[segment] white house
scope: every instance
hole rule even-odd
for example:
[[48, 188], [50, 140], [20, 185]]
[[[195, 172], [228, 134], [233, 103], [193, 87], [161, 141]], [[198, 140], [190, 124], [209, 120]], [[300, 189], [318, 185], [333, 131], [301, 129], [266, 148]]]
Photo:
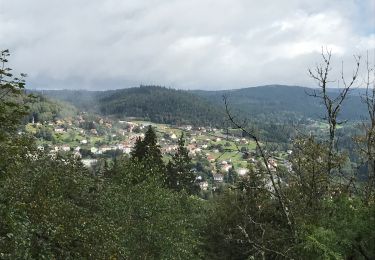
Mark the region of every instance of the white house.
[[224, 176], [221, 174], [216, 174], [212, 177], [214, 177], [214, 181], [219, 182], [223, 182], [223, 180]]

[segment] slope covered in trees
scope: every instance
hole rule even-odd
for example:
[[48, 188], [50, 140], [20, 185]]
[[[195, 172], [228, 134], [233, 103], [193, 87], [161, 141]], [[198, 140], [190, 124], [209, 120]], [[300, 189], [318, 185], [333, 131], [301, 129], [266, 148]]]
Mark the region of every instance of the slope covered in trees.
[[[272, 85], [268, 86], [263, 86], [233, 90], [217, 91], [193, 91], [193, 93], [202, 97], [213, 104], [222, 105], [223, 101], [222, 99], [223, 95], [227, 95], [231, 106], [236, 109], [249, 118], [278, 120], [282, 121], [289, 118], [294, 119], [294, 118], [309, 117], [315, 119], [320, 119], [324, 112], [323, 105], [318, 100], [310, 98], [308, 94], [312, 93], [313, 89], [296, 86]], [[347, 99], [341, 115], [343, 118], [351, 120], [358, 120], [366, 116], [366, 110], [364, 105], [361, 101], [360, 94], [364, 91], [356, 90], [351, 97]], [[333, 95], [338, 91], [334, 89], [329, 89], [330, 95]]]
[[77, 113], [77, 109], [73, 106], [64, 102], [53, 99], [51, 99], [41, 95], [37, 95], [31, 98], [27, 104], [29, 107], [29, 113], [25, 120], [27, 122], [40, 122], [51, 121], [59, 118], [59, 119], [72, 116]]
[[68, 90], [48, 91], [43, 91], [44, 95], [69, 102], [82, 110], [95, 112], [107, 115], [111, 115], [121, 117], [137, 117], [146, 119], [154, 122], [172, 124], [215, 125], [222, 125], [224, 115], [222, 107], [210, 103], [200, 97], [184, 91], [154, 86], [142, 86], [137, 88], [124, 89], [104, 91], [72, 91]]
[[162, 87], [148, 86], [142, 86], [139, 88], [135, 88], [111, 91], [105, 92], [102, 96], [98, 98], [99, 108], [102, 113], [108, 115], [115, 115], [139, 117], [143, 117], [155, 122], [173, 124], [216, 125], [222, 124], [224, 114], [222, 109], [216, 105], [212, 105], [201, 98], [186, 92]]
[[[186, 91], [154, 86], [143, 86], [135, 88], [101, 91], [69, 90], [45, 90], [38, 93], [57, 99], [69, 102], [82, 110], [95, 112], [107, 115], [113, 115], [121, 117], [138, 117], [147, 119], [157, 123], [180, 124], [209, 125], [223, 125], [223, 95], [227, 96], [232, 108], [236, 110], [240, 116], [261, 122], [285, 123], [290, 120], [295, 120], [303, 118], [321, 119], [324, 112], [322, 104], [317, 100], [310, 98], [306, 93], [312, 93], [313, 89], [294, 86], [272, 85], [233, 90], [215, 91]], [[358, 120], [367, 116], [365, 107], [361, 100], [360, 96], [364, 91], [360, 90], [353, 90], [353, 94], [346, 101], [341, 116], [348, 120]], [[334, 95], [338, 90], [330, 89], [330, 95]]]

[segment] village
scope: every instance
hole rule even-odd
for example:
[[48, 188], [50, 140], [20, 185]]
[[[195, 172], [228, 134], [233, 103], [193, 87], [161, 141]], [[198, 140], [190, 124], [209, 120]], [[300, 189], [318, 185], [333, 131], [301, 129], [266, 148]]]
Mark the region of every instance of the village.
[[[59, 153], [72, 153], [74, 157], [79, 158], [86, 167], [90, 168], [95, 166], [101, 158], [111, 158], [122, 155], [130, 155], [137, 138], [143, 138], [147, 127], [151, 124], [157, 134], [158, 142], [163, 156], [166, 161], [173, 155], [177, 148], [177, 141], [183, 132], [186, 146], [195, 165], [193, 169], [197, 175], [197, 180], [200, 184], [201, 190], [206, 190], [210, 187], [215, 189], [223, 183], [232, 183], [237, 178], [245, 177], [248, 173], [250, 168], [256, 169], [261, 160], [257, 157], [255, 142], [241, 136], [241, 133], [220, 129], [209, 127], [195, 127], [190, 125], [176, 126], [157, 124], [133, 118], [122, 120], [82, 112], [75, 116], [52, 121], [38, 122], [33, 121], [25, 126], [25, 131], [37, 137], [38, 150], [43, 150], [54, 156]], [[274, 171], [281, 166], [291, 171], [291, 165], [287, 159], [291, 152], [291, 150], [271, 152], [272, 156], [269, 160], [269, 168]]]

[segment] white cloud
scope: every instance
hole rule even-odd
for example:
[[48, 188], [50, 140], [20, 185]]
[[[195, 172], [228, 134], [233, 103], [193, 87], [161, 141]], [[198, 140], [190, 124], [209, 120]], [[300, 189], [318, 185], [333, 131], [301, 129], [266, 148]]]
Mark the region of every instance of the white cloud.
[[29, 74], [29, 87], [102, 88], [125, 87], [149, 83], [184, 88], [232, 88], [275, 83], [307, 85], [314, 84], [305, 72], [320, 59], [319, 53], [323, 45], [333, 50], [336, 65], [343, 60], [349, 64], [352, 55], [375, 47], [374, 17], [371, 11], [375, 1], [371, 0], [358, 1], [322, 0], [257, 1], [241, 0], [95, 0], [35, 0], [31, 1], [13, 0], [0, 0], [0, 48], [9, 48], [12, 52], [12, 66], [18, 70]]

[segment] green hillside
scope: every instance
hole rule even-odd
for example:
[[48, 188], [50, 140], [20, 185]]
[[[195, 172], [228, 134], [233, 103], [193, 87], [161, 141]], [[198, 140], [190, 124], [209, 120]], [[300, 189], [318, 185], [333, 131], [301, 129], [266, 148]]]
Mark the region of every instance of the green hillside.
[[115, 90], [101, 91], [71, 91], [69, 90], [43, 91], [44, 95], [71, 103], [81, 110], [89, 111], [119, 117], [137, 117], [159, 123], [174, 124], [178, 125], [181, 124], [204, 125], [222, 125], [225, 116], [223, 107], [208, 102], [203, 98], [186, 91], [178, 90], [155, 86], [140, 86], [142, 87]]
[[[119, 117], [138, 117], [158, 123], [177, 124], [210, 125], [222, 125], [226, 117], [224, 112], [223, 95], [227, 95], [231, 107], [240, 117], [247, 118], [254, 122], [269, 122], [283, 124], [290, 121], [294, 121], [307, 118], [318, 119], [323, 118], [324, 110], [320, 101], [309, 96], [313, 89], [295, 86], [272, 85], [267, 86], [221, 91], [187, 91], [155, 86], [144, 86], [133, 88], [103, 91], [67, 90], [55, 90], [43, 91], [42, 94], [57, 99], [69, 102], [81, 110]], [[341, 118], [348, 120], [357, 120], [366, 117], [365, 108], [360, 99], [359, 91], [355, 91], [345, 102], [342, 111]], [[331, 90], [332, 95], [338, 94], [336, 90]]]

